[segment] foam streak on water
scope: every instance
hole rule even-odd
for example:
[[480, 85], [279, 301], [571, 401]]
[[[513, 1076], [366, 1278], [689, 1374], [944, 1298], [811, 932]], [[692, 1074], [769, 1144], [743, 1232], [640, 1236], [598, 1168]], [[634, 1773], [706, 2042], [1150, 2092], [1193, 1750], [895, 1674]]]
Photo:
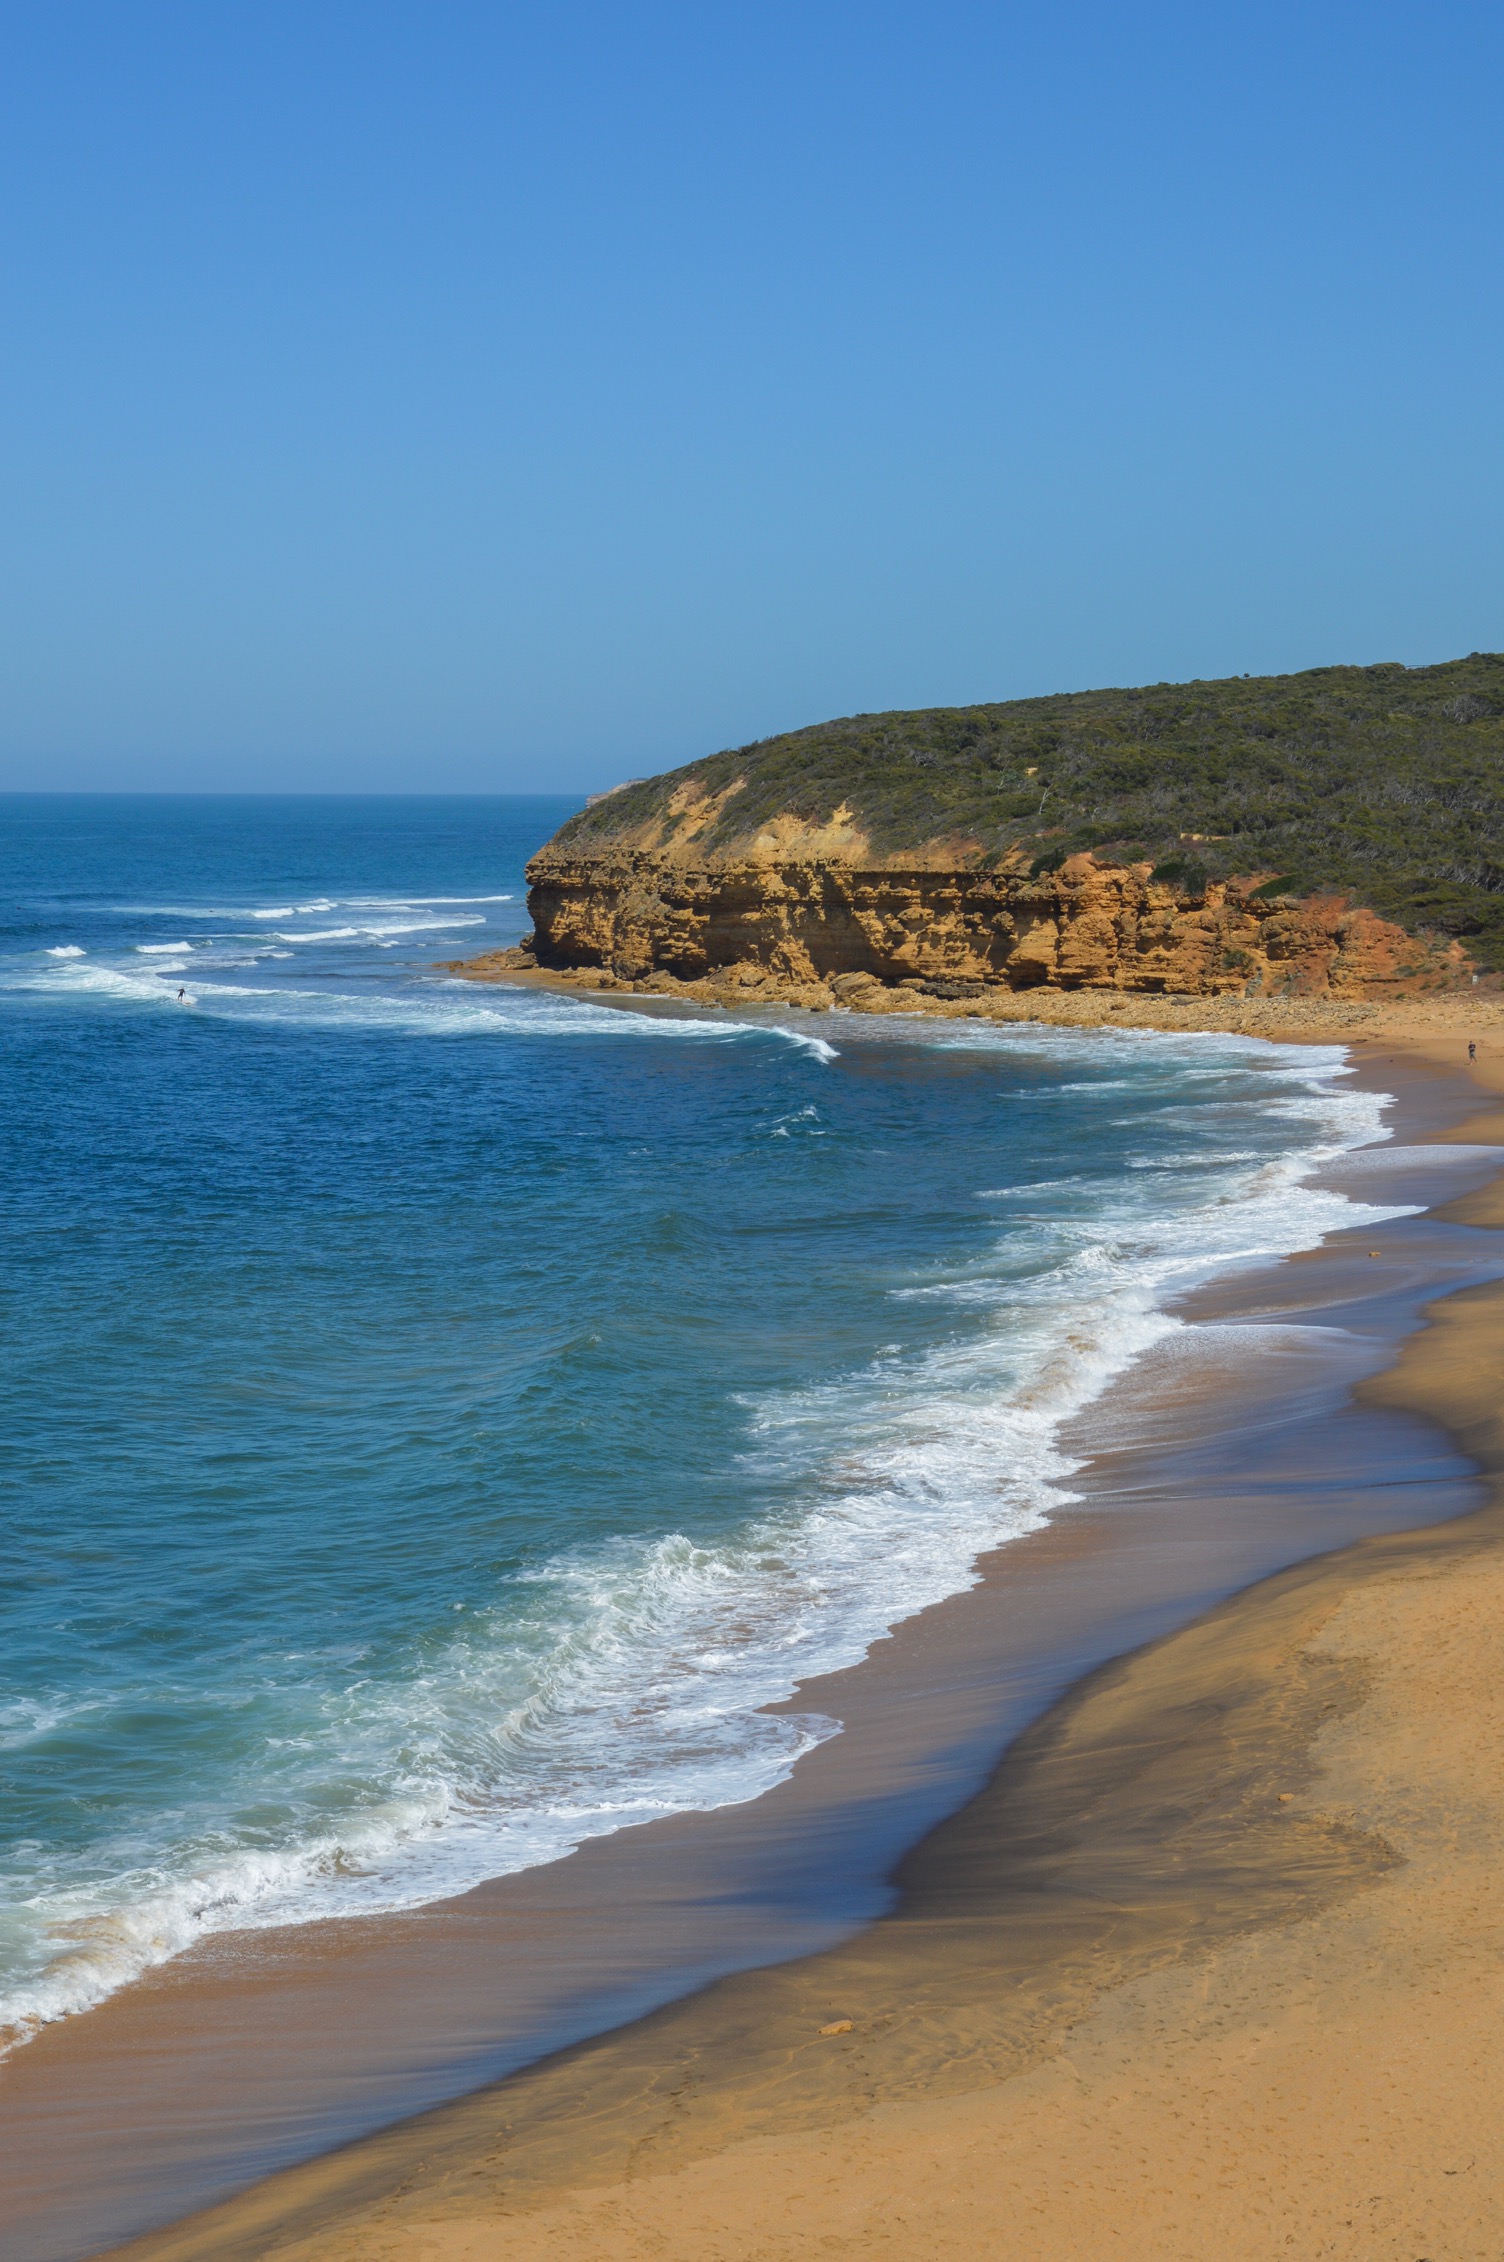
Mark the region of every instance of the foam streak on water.
[[[7, 1212], [18, 1383], [7, 1442], [25, 1512], [0, 1699], [0, 1746], [23, 1827], [8, 1859], [0, 1986], [13, 2032], [82, 2008], [210, 1930], [416, 1905], [650, 1817], [755, 1799], [835, 1727], [816, 1713], [769, 1715], [809, 1677], [854, 1663], [896, 1623], [972, 1582], [978, 1556], [1038, 1527], [1072, 1499], [1061, 1426], [1176, 1325], [1164, 1304], [1193, 1284], [1389, 1214], [1314, 1185], [1324, 1162], [1383, 1135], [1379, 1102], [1345, 1087], [1341, 1055], [1226, 1038], [629, 1013], [531, 993], [473, 989], [385, 952], [381, 918], [460, 905], [519, 927], [507, 890], [536, 834], [484, 853], [434, 820], [372, 838], [329, 821], [318, 870], [270, 836], [200, 835], [143, 890], [130, 845], [67, 894], [68, 830], [49, 837], [0, 974], [6, 1128], [37, 1160]], [[202, 939], [182, 940], [198, 888]]]

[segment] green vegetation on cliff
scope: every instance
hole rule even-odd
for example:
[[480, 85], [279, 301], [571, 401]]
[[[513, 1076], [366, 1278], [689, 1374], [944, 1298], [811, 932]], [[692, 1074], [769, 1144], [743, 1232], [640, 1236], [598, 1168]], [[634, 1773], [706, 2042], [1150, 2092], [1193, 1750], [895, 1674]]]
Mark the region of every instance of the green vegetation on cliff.
[[1269, 894], [1341, 889], [1412, 930], [1460, 936], [1483, 963], [1504, 966], [1504, 654], [1480, 654], [1432, 667], [1331, 667], [1294, 675], [1086, 692], [987, 705], [860, 716], [825, 723], [715, 755], [617, 792], [569, 822], [558, 846], [588, 853], [657, 814], [676, 787], [695, 779], [712, 794], [745, 779], [696, 847], [714, 855], [782, 811], [819, 823], [845, 803], [885, 858], [949, 835], [978, 844], [963, 860], [991, 862], [1019, 849], [1043, 866], [1088, 846], [1102, 856], [1153, 860], [1166, 879], [1270, 872]]

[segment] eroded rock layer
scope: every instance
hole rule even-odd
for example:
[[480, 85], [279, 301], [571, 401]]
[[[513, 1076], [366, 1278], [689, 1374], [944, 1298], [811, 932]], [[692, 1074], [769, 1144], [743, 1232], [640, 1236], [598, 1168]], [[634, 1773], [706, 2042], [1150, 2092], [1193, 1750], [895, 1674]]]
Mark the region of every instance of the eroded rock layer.
[[1267, 875], [1187, 886], [1153, 879], [1151, 866], [1101, 863], [1088, 852], [1071, 857], [1057, 870], [869, 867], [830, 857], [693, 860], [638, 849], [580, 855], [550, 845], [528, 867], [534, 936], [518, 961], [555, 969], [597, 969], [617, 982], [672, 987], [739, 980], [845, 991], [865, 983], [934, 985], [940, 995], [992, 988], [1113, 989], [1138, 993], [1365, 996], [1448, 986], [1467, 976], [1468, 962], [1458, 943], [1413, 936], [1339, 894], [1272, 898], [1260, 889]]

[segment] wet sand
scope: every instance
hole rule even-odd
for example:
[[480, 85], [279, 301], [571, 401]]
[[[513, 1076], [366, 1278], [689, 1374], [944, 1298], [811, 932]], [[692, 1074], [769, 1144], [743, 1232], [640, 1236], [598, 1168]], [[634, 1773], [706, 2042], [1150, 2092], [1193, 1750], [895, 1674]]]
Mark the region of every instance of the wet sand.
[[[224, 2217], [218, 2243], [157, 2242], [151, 2255], [263, 2254], [280, 2262], [648, 2262], [766, 2262], [1015, 2255], [1033, 2262], [1261, 2261], [1284, 2252], [1378, 2262], [1464, 2262], [1498, 2253], [1504, 2221], [1504, 2143], [1497, 2038], [1504, 2001], [1504, 1704], [1496, 1665], [1504, 1602], [1504, 1495], [1482, 1511], [1436, 1532], [1380, 1538], [1276, 1577], [1086, 1682], [1019, 1741], [988, 1788], [902, 1865], [903, 1908], [843, 1950], [711, 1993], [326, 2169], [344, 2194], [261, 2195], [261, 2219]], [[1504, 1292], [1497, 1285], [1456, 1297], [1364, 1400], [1375, 1408], [1444, 1406], [1498, 1487], [1504, 1468], [1496, 1379], [1504, 1354]]]
[[[13, 2160], [0, 2199], [28, 2254], [84, 2252], [136, 2221], [158, 2219], [278, 2161], [454, 2091], [559, 2044], [734, 1965], [806, 1953], [892, 1906], [886, 1880], [901, 1850], [984, 1780], [1002, 1744], [1085, 1669], [1203, 1608], [1210, 1597], [1347, 1535], [1457, 1514], [1480, 1498], [1466, 1462], [1403, 1402], [1356, 1414], [1349, 1385], [1389, 1358], [1425, 1298], [1498, 1267], [1482, 1214], [1396, 1222], [1373, 1239], [1381, 1258], [1340, 1247], [1206, 1299], [1191, 1358], [1094, 1408], [1096, 1458], [1080, 1509], [996, 1559], [986, 1585], [905, 1626], [866, 1666], [803, 1691], [800, 1704], [842, 1716], [847, 1730], [757, 1805], [630, 1832], [412, 1919], [310, 1927], [216, 1942], [17, 2054], [5, 2081]], [[279, 2249], [315, 2219], [339, 2223], [317, 2253], [521, 2253], [519, 2207], [553, 2240], [536, 2209], [630, 2170], [634, 2179], [751, 2139], [838, 2123], [876, 2103], [935, 2099], [1012, 2076], [1016, 2016], [1049, 2017], [1101, 1995], [1126, 1948], [1120, 1899], [1039, 1872], [1019, 1902], [1008, 1865], [1024, 1858], [1012, 1796], [1081, 1695], [1025, 1735], [989, 1787], [902, 1865], [900, 1911], [814, 1960], [731, 1979], [487, 2091], [272, 2181], [206, 2219], [140, 2245], [142, 2255], [250, 2254]], [[1288, 1909], [1288, 1859], [1273, 1887], [1250, 1851], [1222, 1897], [1232, 1935]], [[1183, 1953], [1210, 1922], [1161, 1882], [1152, 1890], [1154, 1957]], [[1461, 1115], [1457, 1086], [1409, 1075], [1411, 1116], [1432, 1134]], [[434, 2245], [419, 2215], [457, 2222], [456, 2177], [476, 2245]], [[810, 2037], [810, 2004], [855, 2020], [852, 2036]], [[962, 1985], [976, 2033], [958, 2049], [954, 2012], [933, 2008]], [[697, 2252], [784, 2251], [724, 2244], [734, 2230], [699, 2223]], [[603, 2221], [568, 2252], [631, 2251]], [[1448, 1185], [1487, 1179], [1495, 1157], [1461, 1154]], [[1337, 1875], [1324, 1852], [1306, 1883], [1318, 1904]], [[1418, 1184], [1443, 1166], [1434, 1149], [1411, 1159]], [[874, 2061], [880, 2019], [905, 2035]], [[75, 2164], [72, 2190], [58, 2191], [65, 2153]], [[930, 2003], [916, 2030], [904, 2000]], [[947, 1895], [971, 1913], [936, 1916]], [[1380, 1873], [1366, 1853], [1351, 1875]]]

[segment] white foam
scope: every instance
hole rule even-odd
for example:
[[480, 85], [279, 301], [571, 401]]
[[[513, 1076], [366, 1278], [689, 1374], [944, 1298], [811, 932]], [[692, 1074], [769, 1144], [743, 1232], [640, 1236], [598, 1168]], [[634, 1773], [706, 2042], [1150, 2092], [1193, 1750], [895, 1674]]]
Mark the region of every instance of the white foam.
[[446, 918], [418, 919], [349, 925], [319, 930], [294, 932], [278, 930], [275, 938], [280, 941], [303, 944], [347, 940], [384, 939], [415, 933], [443, 930], [486, 923], [482, 914], [457, 914]]
[[514, 892], [460, 896], [434, 896], [412, 895], [342, 898], [319, 897], [303, 901], [283, 902], [271, 906], [138, 903], [113, 905], [116, 915], [203, 919], [221, 923], [249, 919], [267, 921], [298, 916], [326, 914], [339, 910], [390, 910], [399, 912], [445, 906], [466, 906], [516, 901]]
[[[375, 991], [365, 995], [288, 986], [262, 987], [206, 979], [200, 960], [194, 1004], [210, 1015], [314, 1029], [379, 1029], [431, 1037], [607, 1037], [625, 1041], [654, 1039], [713, 1043], [763, 1036], [796, 1047], [822, 1063], [838, 1058], [836, 1048], [815, 1033], [774, 1024], [625, 1011], [523, 989], [484, 988], [459, 979], [415, 983], [399, 991]], [[178, 1004], [176, 984], [169, 979], [185, 967], [159, 961], [148, 968], [71, 960], [47, 969], [22, 970], [0, 979], [0, 987], [88, 995], [126, 1005]]]
[[247, 919], [268, 920], [332, 912], [339, 907], [336, 899], [318, 897], [309, 900], [286, 902], [271, 906], [219, 905], [141, 902], [118, 904], [111, 907], [116, 915], [134, 917], [160, 917], [176, 919], [203, 919], [221, 923]]
[[[970, 1264], [898, 1292], [972, 1314], [950, 1342], [916, 1355], [894, 1348], [834, 1383], [747, 1402], [749, 1463], [797, 1505], [753, 1521], [733, 1539], [702, 1546], [682, 1535], [569, 1550], [541, 1568], [496, 1613], [472, 1609], [438, 1655], [408, 1678], [381, 1685], [361, 1677], [326, 1699], [303, 1744], [381, 1792], [283, 1849], [186, 1848], [175, 1875], [155, 1870], [54, 1897], [45, 1910], [55, 1954], [8, 2006], [21, 2031], [90, 2002], [211, 1930], [418, 1904], [544, 1861], [633, 1820], [748, 1801], [774, 1785], [836, 1725], [817, 1714], [768, 1714], [809, 1677], [853, 1664], [894, 1625], [975, 1581], [978, 1556], [1037, 1528], [1073, 1496], [1060, 1428], [1147, 1349], [1179, 1332], [1165, 1299], [1222, 1272], [1312, 1245], [1328, 1232], [1406, 1213], [1312, 1185], [1323, 1165], [1384, 1136], [1379, 1096], [1332, 1088], [1341, 1063], [1256, 1056], [1282, 1082], [1292, 1148], [1269, 1159], [1224, 1157], [1219, 1177], [1173, 1207], [1149, 1175], [1125, 1181], [1092, 1217], [1041, 1217], [1028, 1226], [1031, 1269], [1021, 1280], [1018, 1230]], [[570, 1003], [552, 1009], [552, 1027], [711, 1037], [747, 1033], [737, 1025], [658, 1020]], [[528, 1000], [534, 1029], [551, 1007]]]
[[[808, 1051], [817, 1059], [828, 1062], [840, 1057], [838, 1049], [827, 1040], [811, 1032], [787, 1028], [780, 1025], [767, 1025], [770, 1033], [781, 1037], [791, 1043]], [[734, 1028], [742, 1028], [751, 1025], [729, 1024]]]
[[1137, 1170], [1162, 1171], [1214, 1168], [1259, 1160], [1255, 1152], [1232, 1150], [1221, 1152], [1209, 1151], [1127, 1158], [1127, 1167]]
[[75, 959], [87, 955], [81, 945], [51, 946], [46, 954], [51, 957], [59, 959]]
[[171, 1000], [175, 995], [164, 977], [172, 969], [156, 967], [131, 972], [95, 961], [81, 962], [81, 957], [73, 957], [51, 969], [14, 973], [0, 980], [0, 987], [18, 990], [91, 995], [136, 1003], [158, 1003]]

